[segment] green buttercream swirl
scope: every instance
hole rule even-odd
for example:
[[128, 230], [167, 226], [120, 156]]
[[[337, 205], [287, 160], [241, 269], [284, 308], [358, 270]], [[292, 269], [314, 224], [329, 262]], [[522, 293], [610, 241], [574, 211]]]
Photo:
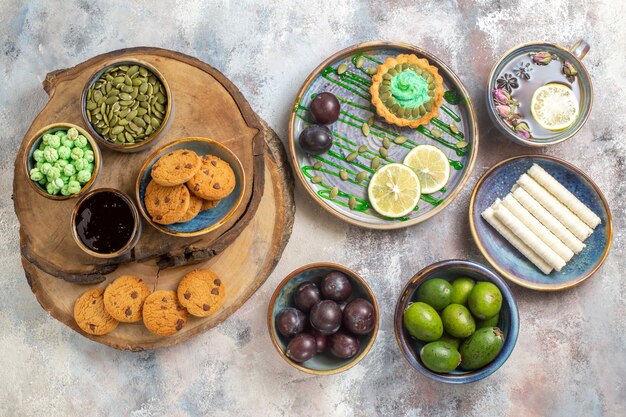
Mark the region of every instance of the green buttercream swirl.
[[423, 77], [410, 70], [406, 70], [399, 73], [392, 77], [390, 85], [390, 89], [392, 96], [399, 105], [406, 108], [415, 108], [427, 102], [430, 98], [428, 94], [428, 83]]

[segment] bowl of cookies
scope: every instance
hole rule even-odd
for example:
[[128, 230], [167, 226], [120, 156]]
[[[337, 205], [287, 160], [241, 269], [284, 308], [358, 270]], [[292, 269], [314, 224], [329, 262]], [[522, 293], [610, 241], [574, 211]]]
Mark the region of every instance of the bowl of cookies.
[[136, 182], [136, 195], [139, 211], [149, 223], [163, 233], [180, 237], [200, 236], [216, 229], [228, 221], [237, 210], [243, 198], [245, 179], [244, 169], [238, 157], [229, 149], [220, 143], [210, 139], [193, 137], [180, 139], [165, 146], [150, 156], [141, 169]]

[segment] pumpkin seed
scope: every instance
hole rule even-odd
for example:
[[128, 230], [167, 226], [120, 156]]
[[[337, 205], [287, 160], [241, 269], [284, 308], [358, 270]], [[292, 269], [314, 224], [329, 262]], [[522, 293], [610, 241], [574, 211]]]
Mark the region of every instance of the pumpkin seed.
[[346, 180], [348, 179], [348, 174], [346, 170], [345, 169], [341, 169], [339, 173], [340, 178], [345, 181]]
[[374, 125], [376, 120], [374, 116], [372, 116], [368, 119], [367, 123], [370, 127]]
[[368, 146], [366, 145], [362, 145], [358, 148], [358, 152], [361, 153], [363, 153], [367, 151], [368, 150]]
[[336, 186], [332, 188], [329, 194], [329, 198], [332, 200], [336, 198], [338, 194], [339, 190], [337, 186]]
[[452, 123], [449, 126], [451, 131], [455, 133], [456, 134], [460, 133], [459, 132], [459, 131], [456, 125]]
[[385, 149], [389, 149], [391, 145], [391, 143], [390, 141], [386, 136], [383, 140], [383, 146]]
[[137, 77], [132, 80], [132, 85], [137, 87], [143, 85], [144, 83], [142, 78]]
[[363, 171], [356, 175], [356, 181], [360, 183], [361, 182], [367, 177], [367, 172]]
[[468, 146], [468, 142], [464, 141], [459, 141], [460, 142], [457, 142], [456, 146], [458, 147], [456, 148], [462, 149]]
[[348, 67], [346, 63], [343, 63], [339, 65], [337, 69], [337, 74], [340, 75], [341, 75], [346, 72]]
[[139, 68], [137, 65], [133, 65], [127, 71], [126, 73], [129, 77], [137, 72], [138, 72]]
[[111, 133], [114, 135], [118, 135], [120, 133], [124, 131], [124, 127], [120, 125], [116, 126], [111, 129]]
[[376, 156], [372, 159], [371, 164], [371, 169], [376, 170], [380, 165], [380, 158], [377, 156]]
[[[146, 124], [146, 123], [143, 119], [139, 117], [136, 117], [132, 120], [134, 124], [140, 127], [145, 128]], [[136, 113], [136, 110], [135, 111]]]
[[357, 201], [355, 197], [350, 197], [349, 202], [348, 200], [348, 205], [351, 210], [354, 210], [357, 204]]
[[436, 129], [431, 129], [430, 133], [431, 133], [432, 136], [436, 138], [440, 138], [442, 136], [442, 132], [440, 130]]
[[394, 139], [394, 143], [400, 145], [406, 142], [407, 140], [407, 138], [406, 137], [401, 135], [402, 136], [398, 136]]
[[379, 153], [383, 158], [387, 158], [388, 156], [388, 150], [386, 148], [382, 147], [379, 148]]
[[378, 70], [377, 67], [370, 67], [367, 69], [367, 73], [370, 75], [374, 75], [376, 74]]
[[103, 102], [105, 103], [109, 105], [110, 105], [118, 101], [118, 97], [116, 96], [111, 96], [113, 97], [109, 97]]
[[322, 167], [322, 163], [321, 161], [317, 161], [313, 166], [314, 169], [318, 170]]
[[361, 129], [364, 136], [368, 137], [370, 133], [370, 127], [367, 123], [363, 123]]
[[358, 155], [358, 152], [352, 152], [346, 157], [346, 161], [351, 162], [355, 160]]
[[318, 175], [316, 175], [312, 177], [311, 180], [312, 183], [317, 184], [322, 182], [322, 177]]
[[98, 107], [96, 103], [93, 101], [88, 101], [86, 106], [87, 110], [93, 110], [97, 108]]
[[362, 55], [358, 57], [355, 62], [355, 67], [357, 68], [361, 68], [363, 66], [365, 58]]

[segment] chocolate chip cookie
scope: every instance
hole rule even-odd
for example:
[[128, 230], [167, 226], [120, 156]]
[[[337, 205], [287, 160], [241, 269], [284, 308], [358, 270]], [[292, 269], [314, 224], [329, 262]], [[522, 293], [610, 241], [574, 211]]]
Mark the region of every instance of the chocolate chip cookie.
[[174, 334], [182, 329], [186, 323], [189, 317], [187, 310], [180, 304], [174, 291], [164, 290], [160, 290], [153, 293], [145, 300], [143, 310], [143, 319], [145, 327], [152, 333], [162, 336], [169, 336]]
[[177, 291], [178, 297], [180, 302], [192, 315], [200, 317], [206, 317], [215, 313], [223, 303], [225, 296], [225, 290], [220, 278], [216, 273], [208, 269], [201, 269], [192, 271], [185, 275], [179, 284]]
[[157, 184], [165, 186], [171, 186], [183, 184], [191, 179], [201, 167], [201, 159], [195, 152], [185, 149], [180, 149], [168, 153], [160, 158], [152, 167], [151, 174], [153, 179]]
[[202, 165], [199, 171], [187, 183], [192, 193], [201, 198], [208, 200], [219, 200], [224, 198], [230, 194], [234, 189], [236, 184], [236, 178], [233, 170], [229, 164], [216, 156], [210, 155], [204, 155], [202, 158]]
[[154, 222], [165, 225], [175, 223], [185, 215], [189, 207], [190, 201], [190, 195], [189, 191], [185, 185], [180, 185], [169, 187], [160, 185], [151, 180], [146, 189], [144, 200], [146, 209], [152, 218]]
[[191, 193], [189, 207], [186, 213], [176, 222], [180, 223], [189, 221], [196, 217], [201, 210], [203, 204], [203, 200], [199, 198], [192, 194]]
[[92, 335], [103, 335], [112, 332], [118, 326], [119, 322], [108, 313], [105, 308], [103, 296], [104, 290], [101, 288], [94, 288], [87, 291], [80, 296], [75, 303], [74, 308], [74, 318], [79, 327], [85, 332]]
[[104, 303], [106, 310], [112, 317], [121, 322], [136, 322], [141, 320], [142, 316], [142, 309], [145, 299], [149, 296], [151, 292], [148, 286], [139, 277], [131, 275], [122, 275], [110, 284], [104, 291]]
[[220, 200], [202, 200], [202, 204], [201, 209], [200, 211], [204, 211], [209, 210], [216, 207], [219, 204]]

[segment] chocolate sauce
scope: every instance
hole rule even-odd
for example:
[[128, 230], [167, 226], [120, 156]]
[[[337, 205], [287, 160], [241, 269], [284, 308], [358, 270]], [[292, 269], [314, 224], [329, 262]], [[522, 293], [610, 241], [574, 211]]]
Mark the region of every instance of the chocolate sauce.
[[85, 200], [78, 209], [75, 227], [80, 240], [86, 247], [95, 252], [106, 254], [115, 252], [123, 248], [131, 240], [135, 225], [135, 220], [131, 208], [123, 198], [113, 192], [101, 192], [93, 195]]

